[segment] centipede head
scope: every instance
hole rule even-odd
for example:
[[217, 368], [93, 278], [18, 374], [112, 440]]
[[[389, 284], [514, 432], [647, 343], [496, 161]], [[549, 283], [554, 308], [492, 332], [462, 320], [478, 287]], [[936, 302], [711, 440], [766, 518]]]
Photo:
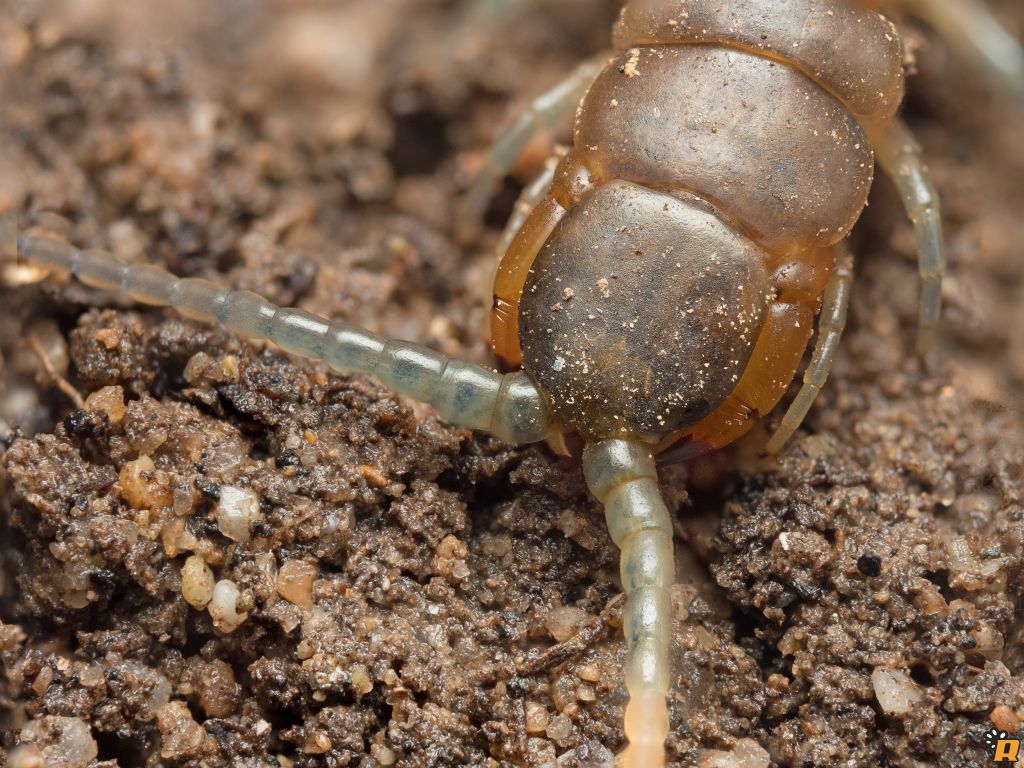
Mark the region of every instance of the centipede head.
[[519, 327], [526, 370], [543, 389], [558, 420], [589, 438], [627, 436], [651, 441], [701, 420], [727, 397], [745, 368], [772, 293], [762, 254], [754, 244], [725, 226], [716, 216], [687, 201], [619, 180], [600, 186], [561, 221], [539, 254], [527, 279], [520, 304]]

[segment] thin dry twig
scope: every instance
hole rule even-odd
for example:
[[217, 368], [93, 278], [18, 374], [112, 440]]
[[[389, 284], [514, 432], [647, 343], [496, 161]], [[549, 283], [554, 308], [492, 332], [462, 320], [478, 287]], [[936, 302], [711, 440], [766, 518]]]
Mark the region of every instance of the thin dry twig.
[[29, 333], [27, 339], [30, 346], [39, 359], [46, 373], [61, 392], [65, 394], [74, 404], [79, 409], [85, 409], [85, 402], [81, 395], [54, 367], [52, 362], [35, 333]]
[[534, 657], [520, 660], [516, 666], [517, 675], [524, 677], [532, 676], [570, 660], [583, 652], [600, 637], [605, 633], [613, 616], [621, 610], [621, 604], [624, 596], [620, 593], [610, 600], [596, 619], [592, 619], [584, 623], [575, 635]]

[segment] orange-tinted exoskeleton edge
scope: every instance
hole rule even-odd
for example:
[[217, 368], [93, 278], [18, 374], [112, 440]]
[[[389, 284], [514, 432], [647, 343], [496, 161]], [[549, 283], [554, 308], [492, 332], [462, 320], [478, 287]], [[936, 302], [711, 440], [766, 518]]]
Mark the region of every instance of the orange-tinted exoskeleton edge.
[[[597, 71], [577, 111], [573, 145], [554, 171], [552, 183], [524, 221], [500, 264], [494, 290], [492, 345], [505, 366], [522, 367], [540, 384], [560, 422], [588, 438], [631, 437], [666, 446], [685, 438], [709, 449], [729, 444], [778, 403], [793, 378], [810, 337], [826, 286], [847, 275], [836, 267], [835, 245], [844, 239], [864, 208], [874, 172], [873, 144], [882, 144], [881, 160], [908, 166], [928, 235], [927, 272], [937, 282], [942, 263], [937, 204], [895, 115], [903, 94], [902, 49], [894, 25], [876, 13], [839, 2], [656, 2], [637, 0], [626, 5], [614, 32], [615, 55]], [[930, 292], [925, 310], [928, 332], [937, 318], [937, 293]]]
[[[502, 257], [494, 283], [490, 343], [505, 369], [523, 368], [537, 385], [562, 433], [577, 433], [585, 444], [584, 469], [622, 552], [623, 588], [629, 597], [625, 635], [630, 646], [625, 766], [662, 766], [669, 725], [664, 695], [670, 684], [667, 647], [670, 641], [667, 587], [672, 548], [656, 546], [651, 531], [666, 529], [658, 503], [622, 459], [617, 480], [609, 484], [610, 445], [646, 446], [649, 455], [678, 459], [728, 445], [778, 404], [795, 376], [818, 317], [818, 338], [800, 390], [766, 447], [776, 452], [799, 425], [826, 380], [844, 326], [852, 278], [852, 258], [843, 242], [866, 204], [876, 161], [898, 188], [917, 235], [921, 279], [919, 353], [931, 348], [938, 322], [944, 259], [938, 199], [912, 136], [897, 115], [904, 93], [903, 50], [896, 27], [870, 4], [832, 0], [629, 0], [614, 29], [613, 53], [586, 63], [534, 104], [494, 147], [467, 204], [476, 217], [495, 178], [505, 174], [532, 133], [576, 109], [572, 147], [525, 191], [501, 241]], [[1024, 56], [973, 0], [903, 0], [1019, 93], [1024, 82]], [[641, 559], [647, 572], [643, 579], [632, 572]]]

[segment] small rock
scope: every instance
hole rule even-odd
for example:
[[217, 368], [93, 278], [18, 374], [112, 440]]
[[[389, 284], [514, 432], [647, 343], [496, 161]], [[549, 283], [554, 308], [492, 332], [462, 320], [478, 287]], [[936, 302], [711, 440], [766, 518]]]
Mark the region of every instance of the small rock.
[[184, 552], [194, 550], [198, 545], [198, 540], [187, 528], [183, 519], [179, 518], [161, 527], [161, 540], [166, 556], [172, 558]]
[[386, 767], [393, 765], [397, 762], [397, 758], [393, 750], [385, 745], [375, 743], [370, 747], [371, 757], [381, 766]]
[[1000, 704], [995, 706], [990, 714], [990, 719], [994, 726], [1001, 731], [1009, 733], [1017, 733], [1021, 724], [1019, 718], [1012, 708], [1004, 704]]
[[889, 715], [899, 715], [909, 713], [911, 709], [922, 701], [923, 695], [919, 686], [903, 671], [894, 669], [876, 669], [872, 674], [872, 682], [876, 697], [884, 712]]
[[220, 497], [217, 509], [217, 520], [219, 530], [228, 538], [239, 543], [247, 543], [251, 537], [251, 530], [253, 522], [261, 516], [259, 508], [259, 500], [256, 494], [250, 490], [227, 485], [220, 487]]
[[208, 611], [216, 628], [225, 633], [231, 633], [248, 618], [248, 614], [244, 612], [238, 612], [237, 605], [240, 595], [240, 591], [234, 582], [227, 580], [220, 580], [214, 587], [211, 600], [208, 606]]
[[350, 677], [353, 688], [358, 695], [364, 695], [373, 690], [373, 683], [369, 675], [367, 668], [362, 664], [356, 664], [351, 668]]
[[125, 405], [123, 389], [119, 386], [105, 386], [92, 393], [86, 398], [85, 405], [86, 410], [102, 412], [106, 414], [111, 424], [119, 424], [127, 413], [127, 409]]
[[160, 755], [165, 758], [189, 757], [198, 752], [205, 741], [205, 730], [195, 722], [186, 703], [177, 699], [168, 703], [157, 712], [156, 722], [162, 737]]
[[41, 754], [45, 768], [85, 768], [98, 756], [98, 746], [88, 725], [79, 718], [71, 717], [45, 716], [28, 723], [22, 728], [20, 738], [23, 743], [35, 745], [36, 750], [27, 750], [18, 757], [21, 765], [29, 766], [34, 755]]
[[598, 682], [602, 677], [600, 668], [594, 664], [587, 664], [577, 668], [576, 672], [577, 676], [581, 679], [588, 682]]
[[547, 614], [544, 621], [546, 629], [556, 641], [563, 642], [576, 634], [587, 616], [586, 612], [574, 607], [561, 607], [553, 610]]
[[565, 715], [559, 714], [551, 718], [547, 726], [546, 731], [547, 737], [557, 743], [565, 740], [572, 734], [572, 721]]
[[711, 750], [705, 754], [699, 764], [698, 768], [768, 768], [770, 761], [769, 753], [756, 741], [749, 738], [738, 740], [731, 750]]
[[312, 611], [313, 605], [312, 591], [317, 572], [317, 568], [315, 564], [302, 560], [293, 559], [285, 561], [281, 566], [275, 581], [275, 589], [282, 598], [308, 611]]
[[186, 602], [197, 610], [204, 610], [212, 599], [215, 585], [214, 574], [201, 555], [193, 555], [187, 558], [181, 572], [181, 584], [182, 594]]
[[525, 706], [525, 712], [526, 730], [527, 734], [534, 735], [546, 732], [549, 715], [545, 708], [536, 702], [527, 702]]
[[142, 455], [136, 460], [124, 464], [119, 474], [122, 498], [135, 510], [149, 510], [172, 506], [173, 492], [168, 486], [168, 479], [166, 473], [158, 472], [151, 458], [147, 455]]

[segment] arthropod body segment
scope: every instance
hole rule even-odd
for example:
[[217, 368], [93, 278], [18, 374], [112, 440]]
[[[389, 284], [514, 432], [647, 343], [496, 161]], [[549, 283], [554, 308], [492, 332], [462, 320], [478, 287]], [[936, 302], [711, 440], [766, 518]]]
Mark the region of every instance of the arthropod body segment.
[[876, 13], [837, 2], [666, 3], [638, 0], [626, 5], [614, 33], [616, 55], [598, 71], [577, 112], [573, 146], [554, 172], [552, 185], [512, 242], [496, 281], [492, 322], [494, 351], [509, 365], [522, 365], [548, 394], [554, 412], [564, 424], [591, 437], [634, 436], [659, 444], [686, 436], [715, 448], [732, 441], [752, 423], [750, 416], [772, 410], [793, 378], [824, 288], [836, 270], [833, 246], [846, 236], [865, 205], [875, 166], [870, 136], [884, 141], [903, 93], [901, 42], [892, 24]]
[[[801, 389], [767, 448], [777, 450], [800, 423], [826, 378], [845, 323], [852, 273], [851, 257], [842, 243], [863, 210], [873, 178], [875, 155], [899, 188], [917, 231], [922, 278], [920, 349], [926, 351], [938, 319], [943, 253], [938, 203], [910, 134], [896, 116], [904, 91], [902, 44], [893, 23], [871, 9], [838, 0], [703, 2], [699, 0], [631, 0], [620, 13], [611, 58], [586, 65], [533, 106], [533, 124], [545, 124], [578, 104], [572, 146], [556, 166], [529, 188], [502, 241], [506, 248], [494, 284], [491, 343], [506, 367], [522, 367], [536, 384], [560, 430], [582, 436], [588, 484], [605, 507], [606, 519], [621, 553], [628, 663], [625, 766], [661, 766], [669, 719], [664, 697], [669, 684], [671, 531], [653, 476], [653, 455], [684, 457], [730, 444], [778, 404], [795, 375], [820, 312], [818, 341]], [[481, 198], [490, 178], [502, 175], [531, 129], [522, 120], [496, 145], [475, 195]]]

